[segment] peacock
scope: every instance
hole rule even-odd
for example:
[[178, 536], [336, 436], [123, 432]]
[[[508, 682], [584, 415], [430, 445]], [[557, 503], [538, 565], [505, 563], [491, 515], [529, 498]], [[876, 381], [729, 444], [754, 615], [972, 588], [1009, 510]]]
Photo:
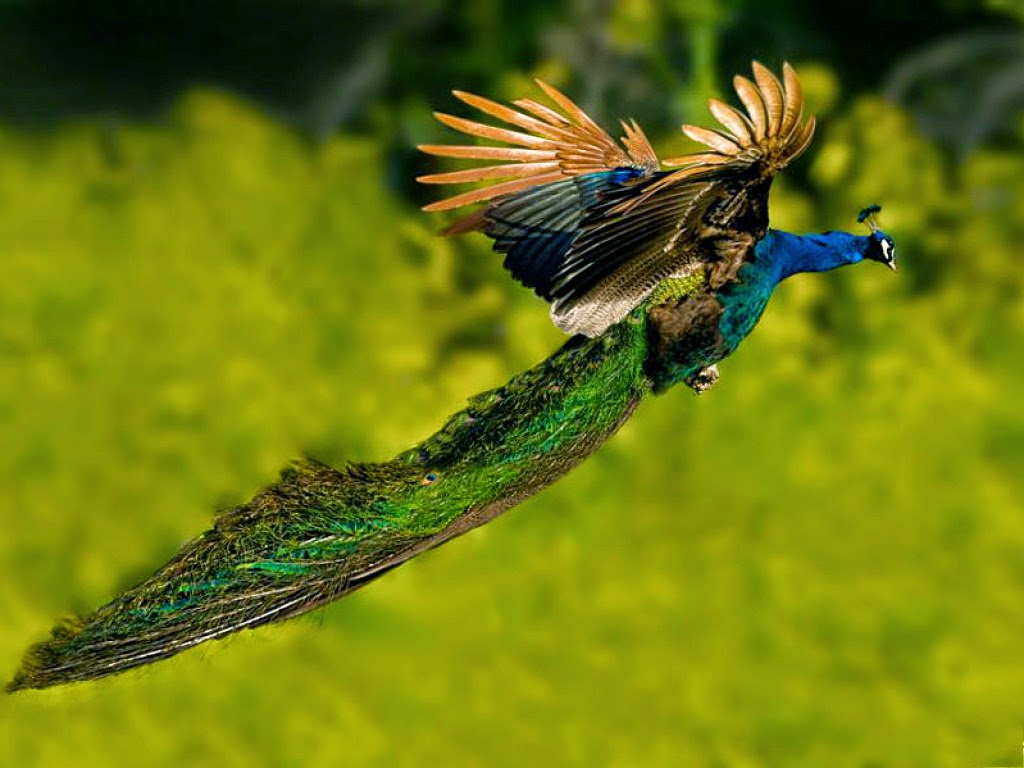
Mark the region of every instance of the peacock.
[[875, 224], [875, 205], [860, 212], [868, 233], [791, 234], [768, 227], [768, 196], [773, 177], [808, 149], [816, 119], [804, 116], [801, 86], [794, 68], [784, 63], [780, 78], [755, 61], [751, 79], [738, 75], [733, 82], [743, 110], [712, 99], [709, 107], [720, 129], [684, 125], [682, 131], [706, 150], [661, 161], [636, 121], [622, 122], [623, 137], [617, 142], [561, 91], [537, 80], [547, 102], [526, 98], [506, 104], [456, 90], [454, 97], [491, 119], [482, 121], [436, 112], [439, 122], [471, 138], [468, 143], [420, 146], [428, 155], [486, 162], [419, 178], [425, 184], [485, 183], [426, 206], [428, 212], [472, 208], [442, 231], [449, 236], [479, 232], [491, 239], [512, 277], [548, 302], [553, 322], [570, 336], [550, 357], [495, 389], [476, 395], [435, 434], [384, 463], [351, 463], [336, 469], [311, 460], [296, 461], [252, 500], [215, 518], [213, 525], [149, 577], [89, 615], [58, 622], [49, 639], [30, 648], [7, 690], [39, 688], [106, 676], [172, 656], [203, 642], [305, 613], [360, 588], [419, 554], [483, 524], [552, 483], [586, 458], [625, 422], [643, 398], [682, 383], [699, 394], [719, 380], [718, 364], [753, 330], [778, 282], [796, 273], [824, 271], [869, 259], [895, 269], [894, 241]]

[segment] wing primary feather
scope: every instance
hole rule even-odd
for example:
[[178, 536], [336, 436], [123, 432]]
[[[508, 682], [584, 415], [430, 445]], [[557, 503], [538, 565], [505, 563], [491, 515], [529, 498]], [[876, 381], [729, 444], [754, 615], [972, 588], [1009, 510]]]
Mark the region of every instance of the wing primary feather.
[[526, 176], [535, 176], [552, 171], [557, 171], [560, 162], [556, 161], [529, 163], [515, 163], [482, 167], [456, 171], [425, 175], [415, 178], [418, 182], [428, 184], [445, 184], [466, 183], [499, 178], [520, 178]]
[[569, 120], [554, 110], [531, 99], [521, 99], [513, 102], [514, 105], [529, 112], [552, 125], [560, 126], [569, 124]]
[[753, 142], [753, 127], [748, 118], [732, 107], [717, 99], [710, 99], [708, 103], [710, 112], [732, 135], [737, 144], [745, 148], [751, 146]]
[[565, 132], [554, 128], [551, 124], [523, 114], [489, 99], [469, 93], [457, 90], [452, 92], [455, 97], [467, 104], [487, 114], [550, 139], [558, 140], [565, 137]]
[[501, 183], [464, 193], [424, 206], [423, 211], [443, 211], [493, 199], [505, 195], [514, 193], [533, 186], [555, 181], [564, 177], [560, 171], [554, 172]]
[[788, 137], [794, 128], [799, 123], [802, 111], [803, 102], [802, 89], [799, 79], [794, 69], [787, 63], [783, 63], [783, 75], [785, 96], [783, 117], [778, 134], [783, 137]]
[[816, 125], [816, 120], [813, 115], [804, 124], [802, 132], [797, 135], [791, 145], [792, 146], [783, 161], [787, 163], [799, 156], [806, 150], [813, 138]]
[[434, 156], [471, 159], [496, 160], [511, 160], [527, 162], [544, 160], [556, 158], [556, 153], [552, 150], [466, 145], [418, 145], [417, 150]]
[[717, 168], [744, 173], [755, 167], [760, 178], [773, 176], [806, 149], [809, 139], [807, 123], [803, 121], [802, 92], [796, 73], [788, 63], [783, 65], [782, 81], [760, 62], [754, 61], [752, 67], [755, 80], [738, 75], [734, 79], [735, 88], [747, 114], [715, 99], [709, 100], [709, 110], [725, 130], [715, 130], [697, 126], [684, 126], [683, 131], [692, 139], [708, 146], [712, 151], [665, 159], [663, 166], [681, 166], [680, 170], [645, 188], [637, 200], [622, 202], [618, 211], [622, 213], [642, 203], [665, 187], [699, 180], [701, 176], [715, 173]]
[[740, 153], [742, 149], [741, 145], [723, 133], [715, 130], [692, 125], [682, 125], [682, 132], [691, 139], [710, 147], [723, 155], [734, 156]]
[[738, 75], [733, 80], [735, 89], [749, 116], [754, 127], [754, 142], [760, 144], [766, 136], [767, 120], [765, 106], [759, 91], [755, 85], [745, 77]]
[[661, 163], [666, 166], [697, 166], [707, 164], [712, 165], [733, 162], [734, 158], [716, 153], [698, 153], [665, 159]]
[[589, 129], [598, 135], [604, 135], [604, 131], [574, 102], [557, 89], [540, 79], [535, 79], [536, 84], [568, 115], [570, 119], [579, 125]]
[[[484, 189], [470, 191], [426, 206], [424, 210], [439, 211], [491, 200], [549, 182], [628, 167], [652, 173], [660, 166], [649, 142], [635, 121], [626, 126], [626, 137], [621, 145], [604, 132], [581, 108], [559, 91], [546, 83], [538, 81], [539, 88], [556, 104], [554, 109], [530, 100], [513, 101], [515, 109], [465, 91], [452, 91], [456, 98], [490, 116], [522, 130], [516, 130], [466, 119], [440, 112], [434, 114], [442, 124], [470, 136], [512, 145], [512, 147], [491, 147], [423, 145], [422, 150], [429, 154], [478, 160], [505, 160], [510, 162], [481, 168], [458, 170], [422, 176], [419, 181], [430, 184], [450, 184], [507, 179], [513, 180]], [[445, 231], [452, 233], [477, 229], [481, 219], [474, 217], [455, 223]]]
[[466, 134], [525, 147], [548, 148], [550, 144], [548, 139], [519, 132], [488, 125], [436, 111], [435, 118], [449, 127]]
[[652, 172], [659, 168], [659, 160], [648, 138], [634, 118], [628, 122], [621, 121], [625, 134], [624, 145], [625, 143], [629, 155], [636, 165]]
[[573, 160], [582, 163], [596, 163], [601, 161], [603, 154], [599, 151], [588, 148], [573, 148], [565, 150], [559, 152], [557, 156], [562, 162]]
[[760, 62], [754, 61], [752, 65], [754, 76], [766, 109], [767, 120], [766, 125], [766, 137], [772, 137], [779, 135], [784, 111], [784, 94], [782, 86], [774, 74]]

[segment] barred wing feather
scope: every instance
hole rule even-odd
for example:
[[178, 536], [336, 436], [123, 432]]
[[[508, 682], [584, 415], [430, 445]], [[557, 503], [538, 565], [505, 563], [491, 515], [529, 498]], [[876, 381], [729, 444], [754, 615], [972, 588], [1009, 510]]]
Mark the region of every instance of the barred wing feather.
[[[483, 186], [431, 203], [424, 210], [441, 211], [482, 203], [486, 206], [461, 218], [445, 230], [446, 235], [480, 230], [491, 238], [512, 276], [552, 304], [552, 320], [566, 332], [597, 336], [646, 299], [663, 279], [702, 268], [735, 279], [736, 264], [715, 264], [723, 253], [740, 260], [767, 229], [767, 197], [771, 178], [806, 150], [814, 133], [814, 117], [804, 120], [802, 90], [793, 67], [784, 63], [781, 81], [759, 62], [753, 62], [753, 80], [737, 75], [733, 83], [744, 110], [711, 99], [709, 109], [721, 126], [717, 129], [683, 125], [684, 134], [707, 147], [706, 151], [659, 161], [642, 129], [633, 121], [622, 121], [623, 137], [617, 142], [566, 96], [545, 82], [537, 81], [552, 106], [524, 98], [509, 106], [456, 90], [455, 97], [505, 125], [492, 125], [442, 113], [435, 115], [442, 123], [469, 136], [506, 145], [424, 145], [419, 148], [430, 155], [496, 163], [419, 177], [421, 183], [442, 185], [483, 182]], [[710, 245], [710, 237], [729, 242]]]

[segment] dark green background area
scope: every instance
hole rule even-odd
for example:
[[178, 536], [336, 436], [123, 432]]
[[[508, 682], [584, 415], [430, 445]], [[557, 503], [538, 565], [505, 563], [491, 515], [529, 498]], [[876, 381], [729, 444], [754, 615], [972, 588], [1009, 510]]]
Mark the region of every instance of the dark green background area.
[[856, 211], [876, 201], [898, 246], [898, 276], [872, 264], [786, 282], [753, 336], [724, 365], [718, 387], [698, 399], [683, 389], [649, 400], [616, 438], [567, 479], [498, 520], [312, 616], [214, 643], [153, 667], [100, 682], [0, 698], [0, 739], [9, 765], [670, 766], [1019, 766], [1024, 707], [1024, 194], [1024, 9], [1013, 0], [856, 3], [828, 11], [819, 2], [654, 2], [391, 3], [347, 2], [86, 3], [9, 1], [0, 4], [0, 302], [0, 666], [13, 674], [22, 650], [62, 614], [92, 609], [158, 565], [209, 524], [213, 511], [245, 500], [302, 453], [335, 463], [386, 458], [430, 433], [469, 396], [542, 359], [561, 343], [542, 302], [509, 280], [482, 237], [453, 242], [433, 236], [442, 222], [417, 210], [435, 191], [414, 189], [413, 174], [442, 167], [412, 151], [417, 142], [451, 140], [429, 111], [458, 109], [447, 88], [467, 88], [505, 99], [532, 95], [531, 76], [548, 78], [614, 127], [617, 116], [637, 116], [665, 157], [691, 149], [677, 125], [710, 120], [702, 105], [753, 59], [796, 64], [820, 129], [814, 147], [773, 189], [772, 224], [797, 232], [856, 228]]

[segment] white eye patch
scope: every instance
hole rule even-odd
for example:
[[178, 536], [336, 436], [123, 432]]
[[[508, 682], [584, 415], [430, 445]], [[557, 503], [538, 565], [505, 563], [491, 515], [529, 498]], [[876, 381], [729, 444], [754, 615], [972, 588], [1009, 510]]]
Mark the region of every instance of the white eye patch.
[[883, 256], [887, 261], [892, 261], [892, 256], [894, 249], [891, 243], [887, 240], [882, 239], [881, 243], [881, 247]]

